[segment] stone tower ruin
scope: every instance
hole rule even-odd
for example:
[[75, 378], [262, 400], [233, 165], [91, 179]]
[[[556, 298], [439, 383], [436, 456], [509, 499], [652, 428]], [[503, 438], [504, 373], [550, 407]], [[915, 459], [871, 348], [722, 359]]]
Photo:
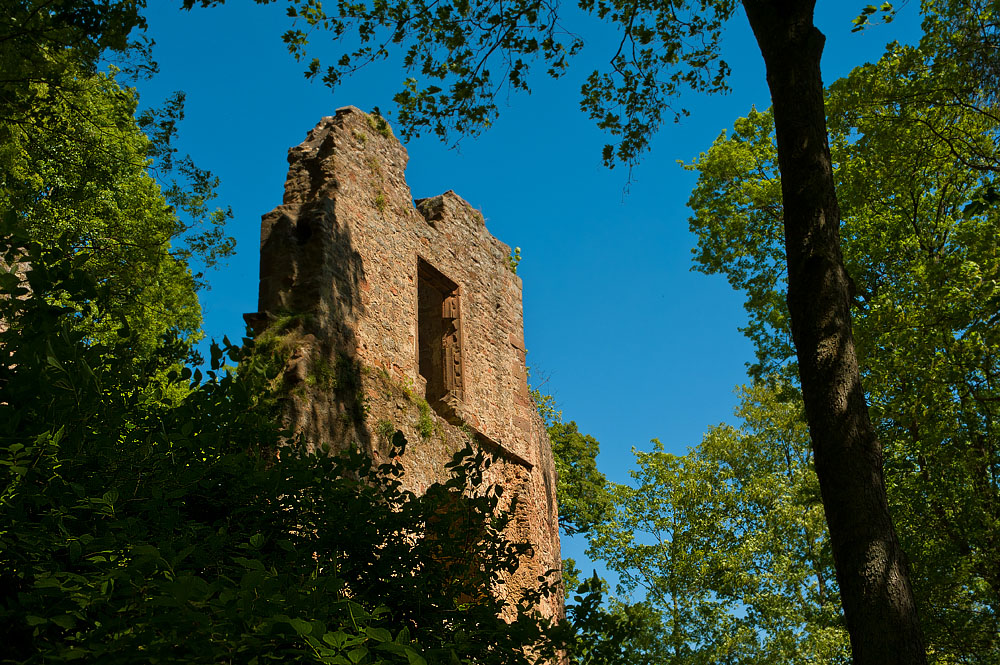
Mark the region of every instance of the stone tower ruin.
[[[414, 202], [403, 175], [409, 156], [383, 119], [348, 106], [321, 120], [302, 144], [291, 149], [283, 203], [262, 218], [259, 311], [246, 317], [257, 335], [275, 334], [304, 320], [284, 368], [287, 424], [313, 446], [359, 444], [377, 459], [385, 452], [385, 432], [400, 429], [409, 442], [402, 460], [406, 488], [419, 492], [448, 477], [445, 465], [469, 439], [499, 460], [488, 471], [488, 481], [504, 485], [505, 495], [517, 499], [508, 538], [531, 543], [531, 553], [499, 592], [505, 599], [516, 600], [522, 589], [536, 587], [538, 577], [561, 568], [554, 466], [550, 444], [527, 387], [520, 278], [514, 273], [509, 247], [489, 234], [482, 215], [452, 191]], [[549, 597], [540, 609], [548, 616], [562, 615], [562, 597]]]

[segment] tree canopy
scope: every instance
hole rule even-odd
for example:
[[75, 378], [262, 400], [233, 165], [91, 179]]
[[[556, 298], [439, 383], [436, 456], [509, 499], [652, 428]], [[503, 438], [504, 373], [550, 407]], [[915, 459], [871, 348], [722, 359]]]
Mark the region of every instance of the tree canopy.
[[612, 510], [590, 537], [588, 554], [605, 562], [619, 577], [620, 598], [634, 597], [652, 611], [653, 647], [629, 655], [629, 659], [684, 663], [850, 663], [850, 657], [826, 527], [800, 397], [791, 389], [756, 384], [741, 390], [740, 429], [722, 425], [709, 430], [700, 444], [681, 457], [667, 453], [658, 441], [650, 452], [637, 452], [632, 485], [614, 485]]
[[[998, 594], [995, 567], [1000, 494], [994, 470], [998, 460], [994, 378], [997, 372], [996, 299], [998, 216], [996, 207], [977, 205], [984, 187], [991, 185], [998, 146], [998, 124], [987, 109], [960, 103], [944, 84], [955, 76], [951, 68], [939, 73], [924, 49], [893, 44], [879, 62], [861, 67], [831, 86], [828, 99], [832, 149], [843, 223], [843, 251], [852, 282], [854, 329], [868, 397], [885, 453], [889, 499], [914, 570], [914, 583], [933, 660], [966, 659], [988, 663], [996, 651]], [[698, 235], [697, 269], [725, 275], [734, 287], [745, 292], [749, 322], [745, 332], [755, 343], [758, 360], [750, 370], [759, 379], [773, 383], [794, 375], [795, 360], [786, 305], [780, 191], [770, 114], [753, 111], [692, 165], [700, 179], [691, 199], [693, 229]]]
[[[17, 2], [0, 20], [0, 57], [7, 65], [0, 92], [5, 102], [0, 120], [0, 205], [35, 242], [52, 243], [58, 238], [70, 239], [72, 252], [86, 249], [89, 274], [110, 287], [116, 313], [126, 318], [144, 352], [149, 352], [169, 329], [190, 337], [200, 329], [201, 313], [194, 291], [203, 284], [199, 267], [210, 267], [231, 254], [235, 243], [224, 233], [229, 211], [210, 208], [218, 181], [211, 173], [196, 166], [189, 157], [178, 157], [170, 143], [183, 116], [183, 94], [177, 93], [160, 108], [138, 110], [137, 94], [119, 81], [156, 70], [141, 31], [146, 26], [140, 12], [145, 3], [119, 0], [84, 3], [62, 0], [58, 2]], [[91, 333], [106, 336], [115, 324], [91, 319]], [[97, 72], [100, 60], [119, 60], [126, 70], [112, 65], [107, 73]]]
[[[529, 91], [534, 70], [540, 66], [550, 78], [564, 75], [584, 46], [583, 38], [565, 27], [562, 14], [567, 9], [543, 0], [429, 2], [425, 0], [366, 3], [340, 3], [332, 8], [310, 0], [287, 0], [290, 25], [281, 36], [293, 58], [305, 64], [305, 75], [335, 87], [341, 80], [398, 51], [407, 75], [395, 99], [400, 130], [405, 137], [429, 131], [445, 139], [454, 133], [475, 135], [488, 128], [499, 115], [500, 101], [508, 91]], [[590, 72], [581, 90], [581, 108], [615, 139], [602, 149], [606, 164], [635, 164], [665, 119], [677, 119], [687, 113], [676, 101], [683, 90], [718, 92], [726, 90], [729, 67], [720, 57], [720, 43], [725, 24], [737, 10], [736, 0], [639, 3], [632, 0], [580, 0], [578, 8], [607, 22], [622, 38], [616, 52], [608, 54], [608, 67]], [[314, 55], [316, 35], [326, 33], [335, 41], [347, 35], [358, 38], [359, 45], [331, 62]], [[186, 9], [224, 5], [226, 0], [183, 0]]]

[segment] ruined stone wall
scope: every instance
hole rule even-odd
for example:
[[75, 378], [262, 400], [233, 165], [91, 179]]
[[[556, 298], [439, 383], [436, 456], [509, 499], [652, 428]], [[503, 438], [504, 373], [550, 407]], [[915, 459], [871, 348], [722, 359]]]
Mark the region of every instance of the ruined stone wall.
[[[3, 258], [0, 258], [0, 274], [7, 273], [11, 273], [18, 278], [18, 286], [30, 290], [27, 278], [27, 274], [30, 269], [30, 264], [25, 261], [15, 261], [11, 263], [7, 263]], [[0, 318], [0, 332], [8, 331], [9, 325], [3, 318]], [[21, 248], [17, 248], [11, 253], [16, 256], [21, 254]], [[18, 296], [23, 299], [28, 297], [28, 293]], [[9, 297], [6, 293], [0, 296], [1, 297]]]
[[[501, 459], [489, 471], [489, 481], [502, 483], [516, 506], [509, 538], [531, 542], [533, 553], [500, 593], [515, 601], [521, 588], [537, 586], [537, 577], [561, 567], [555, 493], [555, 473], [549, 440], [529, 395], [526, 379], [521, 284], [510, 265], [510, 248], [489, 234], [482, 215], [452, 191], [414, 203], [404, 177], [408, 154], [382, 119], [348, 106], [321, 120], [302, 144], [290, 150], [284, 203], [262, 218], [259, 311], [247, 319], [263, 335], [291, 334], [284, 375], [289, 423], [313, 445], [359, 443], [377, 457], [384, 453], [389, 424], [401, 430], [410, 442], [403, 458], [406, 485], [417, 492], [448, 476], [444, 466], [469, 438]], [[562, 598], [550, 598], [542, 609], [550, 616], [562, 614]]]

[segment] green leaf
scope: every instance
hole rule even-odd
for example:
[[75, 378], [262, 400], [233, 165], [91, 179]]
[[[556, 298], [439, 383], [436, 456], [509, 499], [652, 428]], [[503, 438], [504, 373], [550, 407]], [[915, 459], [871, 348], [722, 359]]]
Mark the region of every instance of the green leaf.
[[392, 642], [392, 637], [390, 632], [384, 628], [378, 627], [365, 627], [365, 633], [369, 638], [378, 642]]
[[311, 634], [314, 626], [308, 621], [297, 618], [292, 618], [287, 621], [299, 635], [307, 636]]
[[75, 618], [69, 615], [62, 615], [51, 618], [51, 622], [63, 628], [68, 630], [74, 628], [77, 622]]
[[427, 665], [427, 661], [415, 650], [408, 646], [404, 648], [407, 657], [408, 665]]

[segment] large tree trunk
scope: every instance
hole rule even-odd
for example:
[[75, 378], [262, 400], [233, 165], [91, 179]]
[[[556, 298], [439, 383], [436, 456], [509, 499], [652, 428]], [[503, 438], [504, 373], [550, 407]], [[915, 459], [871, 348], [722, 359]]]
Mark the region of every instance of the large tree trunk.
[[841, 257], [839, 231], [840, 220], [827, 135], [820, 61], [825, 38], [813, 24], [814, 0], [743, 0], [743, 5], [764, 58], [773, 105], [782, 188], [788, 280], [788, 302], [807, 417], [855, 665], [923, 664], [926, 658], [905, 559], [889, 514], [882, 468], [882, 452], [869, 416], [852, 337], [849, 280]]

